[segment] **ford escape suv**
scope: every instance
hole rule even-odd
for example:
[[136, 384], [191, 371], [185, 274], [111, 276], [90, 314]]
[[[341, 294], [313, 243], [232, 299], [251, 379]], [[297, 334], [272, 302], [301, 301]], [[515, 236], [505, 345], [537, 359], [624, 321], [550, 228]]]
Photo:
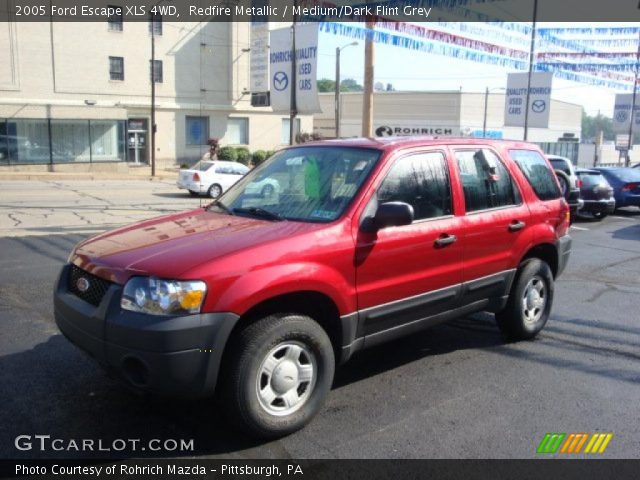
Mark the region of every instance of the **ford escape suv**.
[[[563, 272], [570, 253], [569, 210], [549, 162], [537, 147], [526, 143], [465, 139], [386, 138], [329, 141], [285, 148], [237, 182], [216, 201], [206, 207], [144, 221], [95, 236], [77, 245], [59, 276], [54, 297], [56, 323], [65, 336], [127, 384], [139, 390], [181, 396], [219, 395], [229, 413], [251, 434], [264, 437], [282, 436], [303, 427], [320, 410], [332, 384], [335, 367], [358, 351], [457, 317], [480, 311], [495, 312], [498, 326], [509, 338], [526, 339], [535, 336], [548, 321], [554, 295], [554, 279]], [[267, 196], [249, 186], [268, 178], [281, 187]]]

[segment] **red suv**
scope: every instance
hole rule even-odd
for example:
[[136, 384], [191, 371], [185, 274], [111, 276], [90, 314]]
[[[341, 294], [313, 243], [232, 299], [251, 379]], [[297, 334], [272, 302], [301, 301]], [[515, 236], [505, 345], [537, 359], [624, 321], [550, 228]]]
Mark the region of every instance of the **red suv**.
[[[495, 312], [499, 328], [511, 338], [533, 338], [549, 319], [554, 293], [554, 280], [564, 269], [570, 253], [569, 211], [551, 167], [538, 147], [526, 143], [464, 139], [387, 138], [323, 142], [284, 149], [241, 179], [217, 200], [205, 208], [164, 216], [107, 232], [78, 244], [61, 273], [55, 291], [55, 318], [62, 333], [133, 388], [183, 396], [221, 395], [227, 409], [249, 432], [264, 437], [284, 435], [302, 427], [319, 411], [332, 385], [335, 366], [349, 359], [355, 352], [457, 317], [479, 311]], [[266, 182], [279, 185], [267, 194], [255, 186]]]

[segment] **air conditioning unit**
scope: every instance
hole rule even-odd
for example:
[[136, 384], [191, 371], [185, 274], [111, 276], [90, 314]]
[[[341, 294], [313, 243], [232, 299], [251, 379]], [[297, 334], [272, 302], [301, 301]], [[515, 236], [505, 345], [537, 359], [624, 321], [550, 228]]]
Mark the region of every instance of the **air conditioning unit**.
[[261, 92], [259, 93], [251, 93], [251, 105], [254, 107], [266, 107], [270, 106], [270, 92]]

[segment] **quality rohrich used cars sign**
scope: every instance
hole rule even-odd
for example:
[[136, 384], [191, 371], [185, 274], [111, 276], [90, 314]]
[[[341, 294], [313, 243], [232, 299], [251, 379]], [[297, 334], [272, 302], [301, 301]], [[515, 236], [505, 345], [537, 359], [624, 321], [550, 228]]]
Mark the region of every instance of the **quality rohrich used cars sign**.
[[[551, 95], [553, 74], [549, 72], [532, 73], [529, 95], [529, 111], [527, 121], [528, 127], [541, 128], [547, 128], [549, 123], [549, 112], [551, 100]], [[528, 73], [512, 73], [508, 75], [505, 108], [505, 126], [510, 126], [523, 127], [525, 123], [527, 97]]]
[[[318, 23], [296, 25], [296, 77], [295, 81], [296, 95], [296, 111], [301, 114], [309, 114], [321, 112], [318, 98], [317, 85]], [[292, 29], [289, 27], [270, 31], [270, 90], [271, 106], [275, 112], [287, 112], [291, 111], [292, 65]]]

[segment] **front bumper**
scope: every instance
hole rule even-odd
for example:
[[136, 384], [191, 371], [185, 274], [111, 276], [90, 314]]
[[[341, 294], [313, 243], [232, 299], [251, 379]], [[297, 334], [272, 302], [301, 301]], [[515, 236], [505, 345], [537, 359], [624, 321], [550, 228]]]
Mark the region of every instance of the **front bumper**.
[[616, 205], [616, 200], [612, 197], [608, 199], [592, 200], [583, 200], [583, 206], [580, 208], [580, 212], [600, 212], [609, 214], [614, 212]]
[[572, 245], [572, 238], [568, 235], [559, 238], [556, 242], [556, 247], [558, 254], [558, 266], [556, 274], [556, 278], [560, 276], [564, 271], [568, 262], [570, 256]]
[[108, 371], [136, 390], [187, 397], [207, 396], [214, 393], [223, 349], [239, 317], [232, 313], [218, 313], [191, 315], [180, 317], [161, 317], [122, 310], [119, 305], [123, 286], [112, 284], [97, 307], [85, 302], [68, 290], [69, 269], [68, 265], [62, 268], [54, 293], [54, 311], [56, 322], [61, 332], [73, 343], [91, 356]]

